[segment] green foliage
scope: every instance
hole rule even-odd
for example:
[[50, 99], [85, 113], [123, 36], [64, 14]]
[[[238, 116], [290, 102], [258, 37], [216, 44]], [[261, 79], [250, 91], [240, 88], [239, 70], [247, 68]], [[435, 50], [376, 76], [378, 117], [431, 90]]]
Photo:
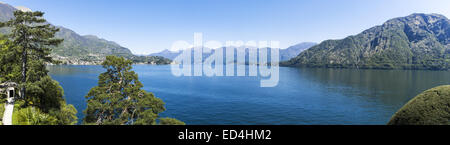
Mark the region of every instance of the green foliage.
[[159, 120], [159, 124], [162, 125], [185, 125], [185, 123], [176, 119], [172, 118], [160, 118]]
[[21, 100], [17, 100], [19, 101], [16, 101], [13, 116], [13, 124], [16, 125], [74, 125], [77, 123], [77, 119], [76, 115], [77, 111], [73, 105], [68, 105], [64, 102], [60, 102], [60, 104], [62, 104], [61, 108], [56, 108], [52, 109], [47, 113], [40, 110], [39, 108], [31, 106], [26, 107], [25, 105], [25, 101]]
[[449, 122], [450, 114], [450, 85], [445, 86], [441, 86], [434, 88], [428, 90], [420, 94], [411, 100], [396, 113], [393, 116], [388, 124], [391, 125], [450, 125], [450, 120]]
[[144, 86], [142, 84], [138, 79], [138, 75], [133, 71], [131, 71], [133, 62], [122, 57], [107, 56], [105, 61], [102, 64], [106, 71], [99, 76], [98, 86], [92, 88], [86, 96], [88, 105], [87, 109], [83, 112], [87, 115], [84, 119], [84, 124], [111, 125], [155, 125], [159, 114], [165, 110], [163, 101], [152, 94], [140, 89]]
[[11, 41], [4, 35], [0, 35], [0, 82], [11, 81], [19, 80], [17, 79], [20, 78], [21, 74], [20, 75], [21, 69], [20, 65], [17, 65], [18, 62], [20, 62], [20, 58], [18, 54], [17, 49], [14, 49]]
[[32, 107], [29, 107], [18, 110], [17, 112], [14, 113], [17, 113], [17, 117], [14, 119], [17, 119], [17, 124], [14, 125], [57, 125], [58, 123], [58, 122], [57, 118], [54, 117], [42, 112], [38, 109]]
[[76, 108], [73, 105], [69, 104], [64, 103], [66, 102], [61, 102], [62, 105], [60, 109], [53, 109], [49, 111], [49, 115], [53, 116], [57, 119], [56, 124], [61, 125], [76, 125], [78, 120], [77, 115], [76, 117], [77, 112]]
[[47, 113], [52, 109], [57, 109], [61, 108], [61, 102], [65, 100], [61, 97], [63, 97], [64, 93], [63, 89], [59, 84], [58, 82], [53, 80], [50, 76], [45, 76], [40, 79], [40, 80], [33, 83], [28, 83], [27, 86], [29, 88], [27, 91], [28, 94], [34, 97], [29, 97], [29, 99], [25, 99], [29, 102], [33, 103], [33, 105], [37, 107], [43, 111]]
[[21, 82], [20, 86], [22, 97], [15, 99], [21, 104], [17, 106], [18, 112], [13, 114], [16, 124], [35, 125], [40, 124], [44, 125], [69, 124], [76, 124], [76, 111], [72, 105], [67, 105], [63, 97], [64, 93], [63, 88], [49, 76], [46, 67], [46, 63], [56, 63], [50, 56], [51, 48], [56, 46], [64, 40], [55, 38], [55, 33], [60, 30], [49, 25], [42, 17], [44, 13], [40, 12], [30, 12], [14, 11], [14, 18], [4, 23], [0, 23], [1, 27], [7, 27], [11, 29], [11, 33], [5, 36], [0, 36], [0, 81], [4, 81]]
[[[11, 32], [8, 36], [12, 42], [12, 46], [15, 50], [14, 53], [16, 53], [14, 56], [20, 57], [21, 74], [20, 83], [21, 81], [21, 91], [22, 97], [26, 98], [26, 89], [29, 84], [34, 82], [38, 79], [43, 76], [47, 73], [43, 67], [45, 62], [52, 62], [52, 58], [48, 56], [51, 52], [51, 48], [59, 44], [64, 40], [54, 38], [55, 33], [60, 30], [46, 23], [46, 20], [42, 18], [44, 13], [39, 11], [35, 12], [31, 12], [15, 11], [14, 14], [15, 19], [12, 19], [4, 23], [0, 24], [3, 27], [8, 27], [12, 29]], [[17, 77], [15, 81], [19, 82]], [[30, 60], [30, 65], [28, 61], [28, 60]], [[33, 68], [35, 67], [41, 67], [39, 68]], [[29, 74], [29, 77], [26, 75]]]
[[8, 35], [15, 45], [16, 49], [22, 50], [22, 53], [27, 53], [27, 56], [33, 59], [37, 59], [42, 60], [46, 62], [50, 62], [52, 61], [51, 57], [48, 57], [51, 51], [51, 47], [57, 46], [59, 44], [64, 40], [55, 38], [55, 33], [59, 31], [59, 29], [55, 28], [46, 22], [46, 20], [42, 18], [44, 14], [43, 12], [29, 12], [15, 11], [14, 14], [15, 19], [2, 23], [2, 26], [12, 28], [12, 32]]

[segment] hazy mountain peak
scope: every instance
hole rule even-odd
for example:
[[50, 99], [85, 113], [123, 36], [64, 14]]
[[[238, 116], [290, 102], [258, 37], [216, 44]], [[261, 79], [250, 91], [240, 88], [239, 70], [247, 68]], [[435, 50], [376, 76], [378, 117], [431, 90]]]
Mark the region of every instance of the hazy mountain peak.
[[14, 18], [13, 14], [12, 12], [16, 10], [15, 8], [8, 4], [1, 2], [0, 3], [0, 21], [7, 21], [13, 18]]
[[281, 49], [280, 52], [280, 60], [284, 61], [288, 60], [297, 56], [302, 52], [306, 50], [315, 45], [317, 45], [317, 43], [311, 42], [303, 42], [287, 48], [288, 49]]
[[294, 47], [308, 47], [306, 48], [313, 47], [311, 46], [318, 44], [314, 42], [303, 42], [289, 47], [287, 49]]
[[4, 7], [9, 7], [7, 8], [12, 9], [19, 10], [25, 12], [31, 12], [32, 10], [31, 9], [24, 6], [16, 6], [14, 7], [4, 2], [1, 2], [0, 0], [0, 5], [2, 5]]
[[95, 39], [100, 39], [98, 36], [94, 35], [84, 35], [83, 37]]
[[[296, 45], [290, 47], [286, 49], [281, 49], [279, 50], [280, 60], [284, 61], [295, 57], [301, 52], [317, 44], [313, 42], [303, 42], [305, 43], [300, 43]], [[182, 53], [182, 51], [181, 50], [177, 51], [172, 51], [168, 49], [164, 49], [163, 51], [157, 53], [153, 53], [148, 56], [160, 56], [165, 58], [174, 59]], [[218, 49], [210, 49], [213, 51], [209, 53], [205, 53], [204, 51], [203, 55], [204, 57], [208, 57], [213, 54], [211, 53], [215, 51]], [[245, 46], [244, 47], [240, 47], [247, 49], [252, 48], [254, 47]], [[248, 51], [245, 51], [246, 54], [244, 55], [248, 56]], [[226, 47], [221, 47], [224, 48]]]
[[180, 52], [178, 51], [172, 51], [168, 49], [164, 49], [164, 50], [160, 52], [165, 53], [176, 52]]
[[29, 8], [22, 6], [16, 6], [15, 8], [18, 10], [25, 12], [31, 12], [33, 11]]

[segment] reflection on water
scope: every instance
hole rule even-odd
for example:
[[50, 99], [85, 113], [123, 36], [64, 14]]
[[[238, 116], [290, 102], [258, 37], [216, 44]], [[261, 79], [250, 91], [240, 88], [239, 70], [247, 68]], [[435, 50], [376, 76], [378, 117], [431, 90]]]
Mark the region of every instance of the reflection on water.
[[[166, 103], [167, 111], [160, 115], [179, 119], [189, 124], [262, 124], [385, 124], [393, 114], [410, 99], [425, 90], [439, 85], [450, 84], [450, 73], [446, 71], [385, 70], [326, 69], [320, 68], [296, 68], [280, 67], [280, 80], [278, 86], [271, 88], [260, 88], [260, 78], [254, 77], [174, 77], [169, 66], [135, 65], [134, 69], [139, 75], [139, 79], [145, 85], [143, 89], [152, 92]], [[75, 105], [79, 113], [80, 123], [83, 116], [82, 112], [86, 107], [84, 96], [93, 87], [97, 85], [97, 76], [105, 70], [100, 66], [49, 66], [50, 73], [54, 79], [60, 82], [64, 89], [67, 102]]]

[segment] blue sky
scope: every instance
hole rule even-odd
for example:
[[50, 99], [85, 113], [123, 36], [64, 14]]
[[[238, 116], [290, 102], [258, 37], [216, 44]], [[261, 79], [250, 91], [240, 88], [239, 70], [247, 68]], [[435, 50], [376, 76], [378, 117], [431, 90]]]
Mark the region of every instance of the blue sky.
[[136, 54], [148, 54], [170, 48], [173, 42], [181, 39], [192, 43], [194, 31], [203, 33], [204, 41], [215, 40], [222, 42], [240, 40], [247, 41], [254, 40], [258, 41], [263, 40], [278, 40], [283, 48], [302, 42], [319, 42], [329, 39], [340, 39], [350, 35], [354, 35], [373, 26], [381, 24], [391, 18], [406, 16], [413, 13], [438, 13], [450, 17], [450, 0], [444, 0], [306, 0], [0, 0], [14, 6], [24, 6], [36, 10], [46, 12], [46, 19], [56, 25], [67, 27], [82, 35], [92, 34], [118, 43], [132, 50]]

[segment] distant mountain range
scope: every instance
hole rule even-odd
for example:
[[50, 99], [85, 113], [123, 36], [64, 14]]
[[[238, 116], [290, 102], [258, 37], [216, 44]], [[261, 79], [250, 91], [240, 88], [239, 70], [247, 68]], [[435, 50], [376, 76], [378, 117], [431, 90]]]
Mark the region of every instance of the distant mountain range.
[[[52, 54], [51, 54], [54, 59], [59, 60], [66, 64], [98, 64], [104, 60], [106, 56], [111, 55], [122, 56], [133, 60], [137, 63], [146, 63], [155, 64], [160, 63], [167, 64], [171, 61], [162, 57], [151, 57], [139, 56], [133, 55], [129, 49], [121, 46], [114, 42], [99, 38], [96, 36], [90, 35], [82, 36], [71, 30], [67, 28], [60, 26], [56, 26], [61, 30], [56, 33], [56, 37], [64, 39], [64, 42], [57, 47], [53, 49]], [[13, 12], [17, 10], [31, 10], [25, 7], [17, 7], [17, 8], [5, 3], [0, 3], [0, 21], [4, 22], [14, 18]], [[4, 34], [9, 33], [10, 29], [6, 28], [1, 28], [0, 32]]]
[[317, 43], [311, 42], [305, 42], [286, 48], [288, 49], [281, 49], [280, 52], [280, 60], [283, 61], [289, 60], [297, 56], [302, 52], [310, 48], [315, 45], [317, 45]]
[[166, 49], [162, 51], [157, 53], [153, 53], [148, 56], [159, 56], [173, 60], [183, 52], [181, 51], [171, 51], [167, 49]]
[[[303, 51], [315, 45], [316, 45], [316, 43], [310, 42], [304, 42], [290, 47], [286, 49], [280, 49], [279, 53], [280, 55], [280, 61], [285, 61], [295, 57]], [[171, 51], [166, 49], [160, 52], [151, 54], [148, 56], [159, 56], [173, 60], [183, 52], [181, 51]], [[204, 57], [206, 57], [210, 56], [214, 51], [212, 51], [212, 53], [204, 53]], [[248, 56], [248, 51], [246, 51], [246, 56]]]
[[[319, 44], [311, 43], [303, 43], [284, 49], [280, 49], [280, 58], [282, 65], [289, 66], [323, 67], [342, 68], [364, 68], [387, 69], [421, 69], [444, 70], [450, 69], [450, 23], [449, 19], [442, 15], [436, 14], [413, 14], [408, 16], [396, 18], [389, 20], [383, 24], [364, 31], [362, 33], [339, 40], [326, 40]], [[71, 30], [60, 26], [57, 27], [61, 30], [55, 35], [59, 38], [65, 39], [63, 43], [57, 47], [53, 48], [52, 55], [55, 59], [67, 64], [97, 64], [103, 61], [106, 55], [110, 55], [123, 56], [138, 63], [163, 64], [168, 64], [182, 52], [173, 52], [166, 50], [146, 56], [137, 56], [131, 53], [129, 49], [121, 46], [114, 42], [90, 35], [82, 36]], [[30, 9], [23, 7], [16, 8], [10, 5], [4, 3], [0, 3], [0, 22], [4, 22], [14, 18], [13, 12], [19, 9], [23, 11], [29, 11]], [[7, 34], [11, 30], [7, 28], [1, 28], [0, 33]], [[207, 58], [211, 53], [203, 55]]]
[[450, 21], [445, 16], [437, 14], [414, 14], [404, 17], [396, 18], [389, 20], [383, 24], [366, 30], [359, 34], [354, 36], [350, 36], [341, 40], [327, 40], [303, 52], [295, 58], [283, 63], [284, 65], [293, 66], [324, 67], [349, 68], [365, 68], [388, 69], [421, 69], [444, 70], [448, 70], [450, 61]]

